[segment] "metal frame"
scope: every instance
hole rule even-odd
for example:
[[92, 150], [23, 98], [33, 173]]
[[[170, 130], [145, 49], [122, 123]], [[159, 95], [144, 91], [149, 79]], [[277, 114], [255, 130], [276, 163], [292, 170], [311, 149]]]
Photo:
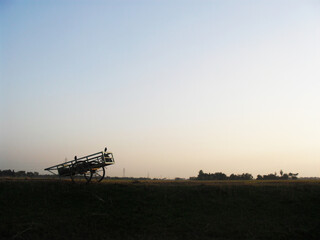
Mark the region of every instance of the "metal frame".
[[84, 177], [84, 178], [88, 184], [91, 181], [95, 181], [100, 182], [104, 178], [105, 174], [105, 167], [114, 164], [114, 160], [112, 152], [104, 152], [103, 151], [92, 154], [76, 159], [56, 165], [49, 167], [43, 170], [48, 171], [55, 175], [59, 175], [61, 177], [70, 177], [73, 182], [75, 182], [81, 179], [80, 177]]

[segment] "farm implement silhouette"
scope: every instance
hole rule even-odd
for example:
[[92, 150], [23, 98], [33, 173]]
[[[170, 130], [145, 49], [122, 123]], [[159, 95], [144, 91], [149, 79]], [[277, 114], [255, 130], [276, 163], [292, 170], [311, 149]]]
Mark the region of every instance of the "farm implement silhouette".
[[115, 163], [112, 152], [107, 152], [107, 148], [104, 149], [106, 150], [92, 154], [79, 158], [75, 156], [74, 160], [66, 162], [53, 166], [43, 169], [50, 172], [61, 177], [70, 177], [73, 182], [83, 182], [84, 179], [86, 183], [93, 182], [98, 182], [102, 181], [105, 176], [106, 167]]

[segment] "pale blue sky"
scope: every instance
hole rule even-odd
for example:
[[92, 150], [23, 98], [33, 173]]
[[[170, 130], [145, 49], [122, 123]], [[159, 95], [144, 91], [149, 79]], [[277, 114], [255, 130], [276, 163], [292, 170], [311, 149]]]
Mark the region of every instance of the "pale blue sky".
[[69, 159], [102, 150], [106, 144], [114, 153], [116, 164], [108, 169], [108, 174], [112, 176], [122, 176], [122, 168], [126, 169], [126, 176], [147, 176], [148, 172], [151, 177], [187, 177], [195, 175], [201, 169], [206, 172], [212, 172], [265, 174], [282, 169], [286, 172], [299, 172], [301, 176], [320, 176], [320, 5], [319, 1], [159, 1], [129, 1], [1, 1], [0, 6], [0, 117], [0, 169], [33, 170], [41, 172], [44, 168], [64, 161], [65, 157]]

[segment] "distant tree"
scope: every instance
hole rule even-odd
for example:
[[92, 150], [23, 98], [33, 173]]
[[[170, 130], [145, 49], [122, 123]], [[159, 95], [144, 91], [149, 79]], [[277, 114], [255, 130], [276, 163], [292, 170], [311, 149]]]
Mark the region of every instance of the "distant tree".
[[198, 180], [205, 180], [204, 177], [205, 179], [205, 175], [203, 171], [201, 170], [200, 169], [198, 176]]
[[185, 180], [185, 178], [176, 177], [175, 180], [178, 181]]
[[229, 177], [230, 180], [238, 180], [238, 176], [234, 174], [231, 174]]
[[264, 178], [260, 175], [257, 175], [257, 180], [262, 180]]
[[15, 176], [20, 177], [26, 176], [26, 172], [24, 171], [19, 171], [17, 172], [16, 172]]
[[248, 173], [244, 173], [241, 175], [241, 179], [244, 180], [252, 180], [253, 178], [254, 177], [250, 174]]
[[2, 176], [15, 176], [15, 174], [14, 170], [13, 170], [7, 169], [9, 170], [3, 170], [2, 172]]
[[272, 174], [264, 175], [263, 176], [259, 175], [257, 176], [257, 180], [282, 180], [293, 179], [297, 179], [298, 177], [297, 178], [298, 173], [294, 173], [296, 174], [290, 172], [289, 174], [285, 173], [284, 174], [282, 170], [280, 172], [280, 176], [277, 176], [276, 173]]
[[230, 180], [252, 180], [253, 178], [254, 177], [250, 174], [248, 173], [244, 173], [240, 175], [231, 174], [229, 177]]
[[266, 180], [275, 180], [279, 178], [274, 174], [269, 174], [267, 175], [263, 175], [263, 179]]
[[[240, 175], [232, 174], [229, 177], [225, 174], [221, 172], [211, 173], [205, 173], [201, 170], [200, 170], [197, 178], [195, 179], [200, 180], [249, 180], [253, 179], [253, 177], [252, 175], [248, 173], [244, 173]], [[191, 177], [190, 178], [191, 180]]]
[[[249, 173], [235, 174], [232, 173], [229, 177], [225, 174], [221, 172], [211, 173], [205, 173], [201, 170], [200, 169], [198, 176], [193, 178], [190, 177], [190, 179], [203, 180], [252, 180], [253, 178], [252, 174]], [[280, 176], [278, 176], [276, 171], [274, 174], [261, 175], [257, 175], [257, 180], [280, 180], [293, 179], [297, 179], [298, 173], [291, 173], [291, 172], [288, 174], [283, 172], [283, 170], [280, 170]]]
[[212, 175], [215, 181], [216, 180], [226, 180], [227, 178], [226, 174], [225, 174], [221, 172], [218, 172]]

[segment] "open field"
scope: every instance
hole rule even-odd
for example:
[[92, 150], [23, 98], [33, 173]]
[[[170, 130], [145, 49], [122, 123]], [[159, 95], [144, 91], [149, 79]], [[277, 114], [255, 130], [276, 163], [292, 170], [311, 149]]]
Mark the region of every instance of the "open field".
[[98, 184], [73, 184], [69, 181], [63, 181], [40, 179], [36, 180], [12, 179], [0, 179], [0, 239], [320, 239], [320, 181], [314, 181], [166, 181], [136, 181], [108, 180]]

